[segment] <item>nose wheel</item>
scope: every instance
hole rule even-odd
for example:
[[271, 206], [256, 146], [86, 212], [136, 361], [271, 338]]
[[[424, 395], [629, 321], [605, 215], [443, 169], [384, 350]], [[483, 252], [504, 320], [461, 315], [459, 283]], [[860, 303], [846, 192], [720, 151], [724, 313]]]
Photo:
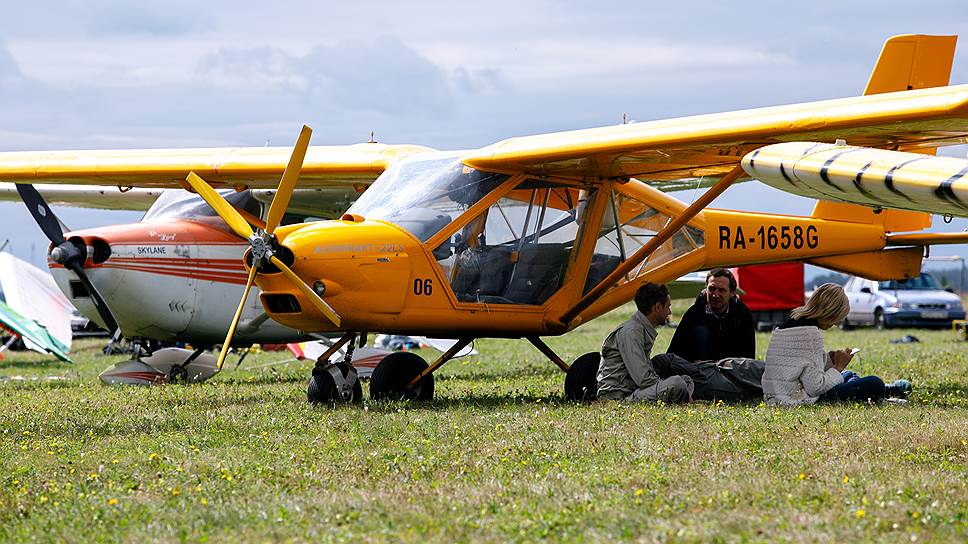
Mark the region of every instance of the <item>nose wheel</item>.
[[331, 365], [313, 372], [307, 391], [307, 399], [312, 404], [361, 403], [363, 397], [362, 386], [355, 369], [350, 365], [340, 363]]

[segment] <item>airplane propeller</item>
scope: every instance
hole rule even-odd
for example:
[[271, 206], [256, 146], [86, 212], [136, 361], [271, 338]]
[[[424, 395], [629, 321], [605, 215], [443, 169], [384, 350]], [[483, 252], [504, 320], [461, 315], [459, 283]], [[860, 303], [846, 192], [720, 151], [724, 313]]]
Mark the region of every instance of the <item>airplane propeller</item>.
[[193, 189], [206, 201], [237, 235], [249, 242], [252, 260], [246, 285], [240, 302], [229, 328], [219, 356], [217, 360], [217, 368], [221, 368], [227, 353], [254, 279], [259, 270], [271, 264], [282, 272], [285, 277], [301, 291], [318, 310], [337, 326], [341, 324], [341, 317], [322, 298], [280, 259], [276, 256], [280, 248], [276, 239], [274, 232], [279, 225], [288, 206], [308, 148], [311, 132], [310, 127], [304, 125], [297, 140], [288, 164], [281, 178], [275, 195], [270, 205], [264, 230], [255, 231], [240, 213], [206, 182], [192, 171], [186, 179]]
[[118, 324], [104, 299], [90, 280], [85, 271], [83, 265], [87, 257], [87, 250], [83, 245], [79, 246], [71, 241], [64, 238], [62, 225], [37, 189], [30, 184], [16, 184], [17, 190], [32, 216], [47, 237], [54, 245], [50, 252], [50, 258], [75, 273], [88, 292], [100, 317], [112, 335], [118, 331]]

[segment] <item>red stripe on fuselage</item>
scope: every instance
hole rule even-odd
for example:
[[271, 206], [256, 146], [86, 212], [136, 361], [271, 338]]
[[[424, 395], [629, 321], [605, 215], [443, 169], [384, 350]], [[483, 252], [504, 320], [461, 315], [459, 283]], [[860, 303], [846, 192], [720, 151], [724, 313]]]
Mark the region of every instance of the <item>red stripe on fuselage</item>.
[[244, 285], [247, 281], [247, 274], [221, 273], [207, 270], [191, 269], [180, 269], [145, 266], [121, 265], [114, 265], [107, 263], [103, 263], [97, 268], [106, 268], [136, 272], [141, 272], [175, 277], [179, 277], [191, 279], [198, 279], [230, 284]]

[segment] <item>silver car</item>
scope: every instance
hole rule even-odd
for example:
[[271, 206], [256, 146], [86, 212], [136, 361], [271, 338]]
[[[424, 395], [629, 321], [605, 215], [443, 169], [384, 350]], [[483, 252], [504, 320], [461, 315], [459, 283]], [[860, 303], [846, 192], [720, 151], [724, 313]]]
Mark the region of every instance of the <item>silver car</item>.
[[965, 311], [960, 298], [954, 292], [942, 288], [932, 275], [923, 272], [918, 276], [906, 281], [874, 281], [852, 276], [844, 287], [850, 303], [850, 312], [842, 324], [842, 328], [850, 328], [857, 325], [872, 325], [879, 328], [898, 327], [916, 327], [937, 328], [950, 327], [952, 320], [965, 318]]

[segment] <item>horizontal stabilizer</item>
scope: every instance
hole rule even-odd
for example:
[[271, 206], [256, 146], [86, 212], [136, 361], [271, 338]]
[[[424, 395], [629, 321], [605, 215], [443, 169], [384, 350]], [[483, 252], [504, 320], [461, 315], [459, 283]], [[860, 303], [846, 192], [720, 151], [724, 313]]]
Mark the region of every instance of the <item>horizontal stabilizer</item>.
[[908, 279], [916, 276], [920, 273], [923, 253], [923, 248], [919, 247], [902, 248], [818, 258], [807, 260], [808, 263], [844, 273], [858, 276], [875, 281]]
[[742, 163], [745, 171], [751, 176], [778, 189], [811, 198], [860, 204], [875, 208], [891, 208], [964, 217], [968, 216], [968, 160], [835, 144], [824, 144], [808, 142], [789, 142], [766, 146], [745, 156]]

